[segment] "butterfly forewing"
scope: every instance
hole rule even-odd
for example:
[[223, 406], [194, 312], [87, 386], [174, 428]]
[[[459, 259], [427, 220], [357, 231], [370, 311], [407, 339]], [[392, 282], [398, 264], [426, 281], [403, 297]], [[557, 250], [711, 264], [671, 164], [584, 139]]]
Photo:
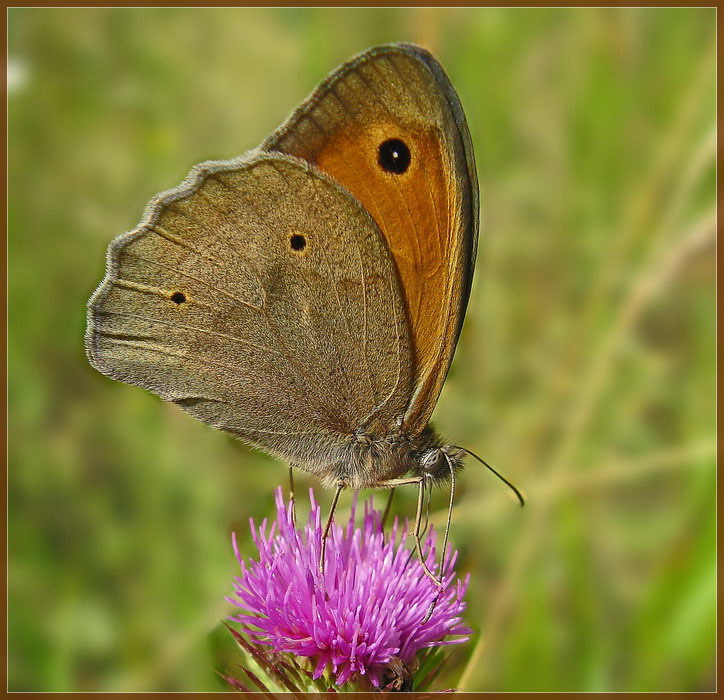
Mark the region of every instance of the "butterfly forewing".
[[261, 147], [301, 157], [328, 173], [359, 200], [377, 222], [392, 253], [401, 279], [415, 352], [414, 386], [406, 409], [405, 428], [413, 434], [422, 430], [428, 422], [451, 362], [467, 304], [474, 265], [478, 226], [478, 193], [474, 158], [469, 133], [458, 97], [441, 67], [425, 50], [409, 45], [399, 44], [373, 48], [337, 69]]

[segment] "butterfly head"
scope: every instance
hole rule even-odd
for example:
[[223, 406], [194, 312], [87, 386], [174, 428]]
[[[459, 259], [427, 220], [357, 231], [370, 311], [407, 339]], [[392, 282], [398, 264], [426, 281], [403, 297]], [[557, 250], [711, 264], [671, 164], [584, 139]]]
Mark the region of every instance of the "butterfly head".
[[440, 446], [439, 444], [424, 448], [417, 456], [417, 461], [419, 472], [429, 480], [438, 483], [449, 481], [451, 477], [451, 473], [457, 472], [463, 468], [463, 451], [457, 447], [448, 445]]

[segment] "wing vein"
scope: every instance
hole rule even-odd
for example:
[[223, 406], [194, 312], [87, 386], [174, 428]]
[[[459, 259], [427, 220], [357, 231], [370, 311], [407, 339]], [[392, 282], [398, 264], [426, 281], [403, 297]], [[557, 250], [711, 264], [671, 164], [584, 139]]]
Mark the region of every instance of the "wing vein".
[[147, 263], [153, 265], [169, 270], [189, 279], [193, 280], [214, 291], [248, 308], [261, 313], [263, 312], [263, 308], [259, 307], [236, 296], [225, 290], [218, 287], [203, 279], [187, 273], [180, 269], [155, 260], [148, 259], [132, 251], [126, 251], [125, 254]]
[[194, 331], [212, 336], [219, 337], [253, 347], [261, 351], [267, 352], [279, 355], [278, 351], [268, 346], [259, 345], [235, 336], [188, 325], [163, 320], [156, 318], [143, 316], [143, 315], [104, 309], [97, 312], [104, 314], [132, 318], [170, 327], [175, 328]]
[[363, 300], [363, 335], [362, 350], [364, 362], [366, 370], [365, 375], [372, 395], [377, 399], [377, 394], [371, 379], [371, 369], [369, 365], [368, 350], [368, 313], [367, 290], [367, 282], [363, 259], [358, 241], [357, 240], [355, 248], [357, 255], [362, 284]]

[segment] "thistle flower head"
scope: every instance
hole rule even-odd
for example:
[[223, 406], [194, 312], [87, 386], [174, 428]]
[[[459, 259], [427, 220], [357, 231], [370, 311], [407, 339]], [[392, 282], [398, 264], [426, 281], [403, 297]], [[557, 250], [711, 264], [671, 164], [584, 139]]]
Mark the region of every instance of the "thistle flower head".
[[[457, 553], [447, 556], [442, 566], [444, 584], [441, 591], [426, 574], [415, 552], [405, 546], [408, 539], [407, 520], [401, 528], [396, 519], [388, 535], [383, 532], [380, 513], [373, 508], [371, 499], [365, 504], [362, 527], [355, 526], [355, 504], [347, 525], [334, 524], [328, 536], [323, 573], [319, 568], [323, 532], [320, 507], [310, 490], [312, 506], [306, 526], [295, 529], [292, 503], [285, 505], [280, 487], [276, 493], [277, 519], [269, 528], [266, 519], [257, 529], [252, 519], [251, 526], [259, 560], [243, 561], [234, 538], [234, 550], [242, 572], [234, 581], [234, 595], [226, 599], [244, 611], [230, 619], [242, 623], [257, 642], [273, 647], [277, 651], [311, 659], [314, 679], [330, 670], [337, 686], [365, 676], [373, 687], [379, 687], [392, 665], [400, 663], [412, 668], [419, 650], [466, 641], [469, 630], [461, 622], [467, 580], [458, 580], [453, 569]], [[429, 568], [435, 570], [435, 534], [433, 529], [424, 542], [423, 555]], [[425, 619], [435, 596], [439, 598], [429, 619]]]

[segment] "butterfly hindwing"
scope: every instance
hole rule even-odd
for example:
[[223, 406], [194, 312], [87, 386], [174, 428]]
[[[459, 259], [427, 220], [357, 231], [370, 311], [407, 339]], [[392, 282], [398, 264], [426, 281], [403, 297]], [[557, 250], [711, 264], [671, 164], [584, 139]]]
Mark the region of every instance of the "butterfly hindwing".
[[317, 473], [326, 473], [345, 458], [347, 446], [356, 428], [373, 424], [388, 430], [404, 411], [412, 386], [412, 351], [402, 295], [392, 259], [374, 221], [352, 197], [329, 178], [303, 162], [282, 154], [259, 154], [253, 157], [200, 165], [182, 187], [159, 196], [150, 206], [142, 226], [117, 238], [110, 247], [106, 277], [90, 301], [86, 345], [92, 364], [104, 374], [158, 393], [200, 419]]

